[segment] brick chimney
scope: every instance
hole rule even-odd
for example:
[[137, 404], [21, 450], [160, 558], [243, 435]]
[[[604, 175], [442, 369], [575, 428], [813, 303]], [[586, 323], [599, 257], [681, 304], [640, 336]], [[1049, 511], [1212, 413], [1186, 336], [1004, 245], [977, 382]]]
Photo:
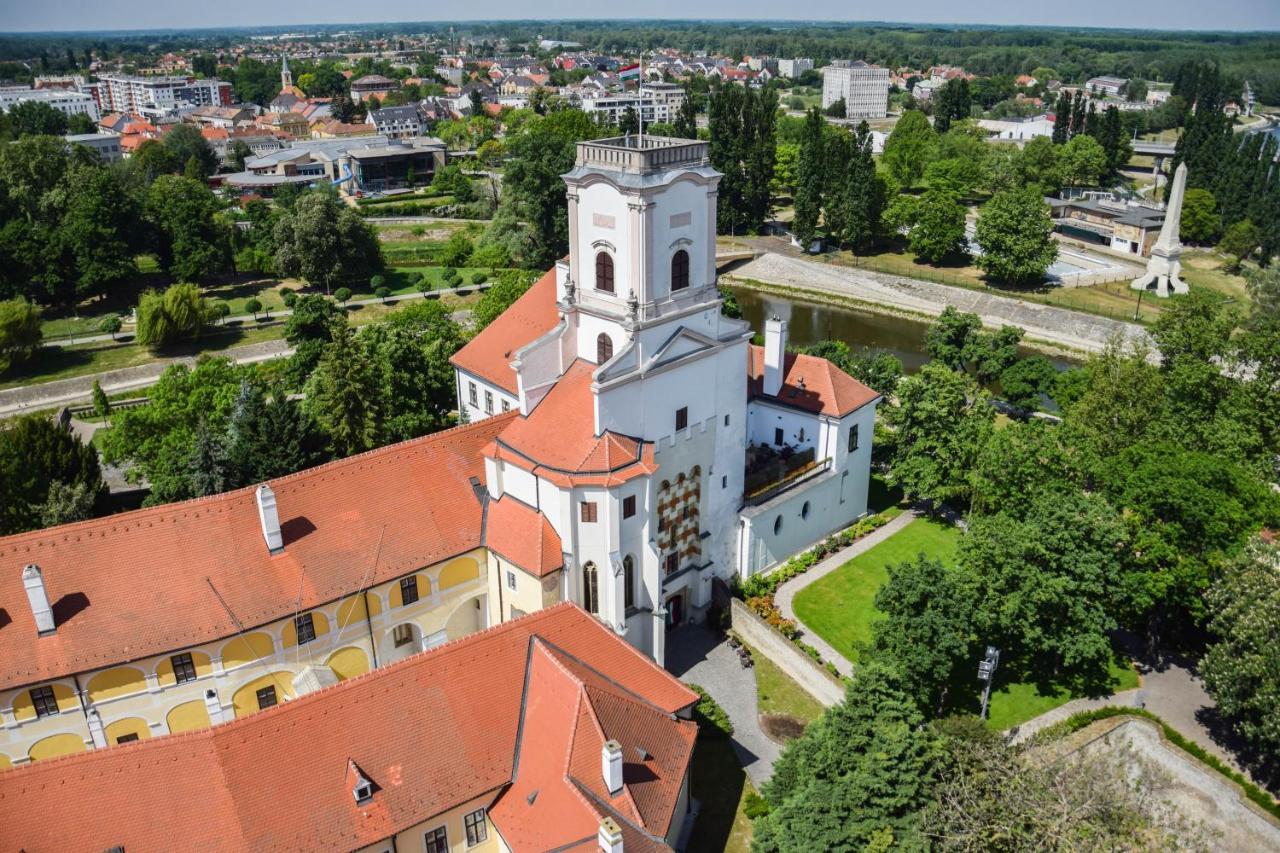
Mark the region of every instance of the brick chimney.
[[598, 843], [600, 853], [624, 853], [624, 846], [622, 832], [620, 827], [611, 817], [605, 817], [600, 821], [598, 833]]
[[33, 615], [39, 636], [47, 636], [56, 632], [56, 626], [40, 567], [35, 564], [29, 564], [24, 567], [22, 575], [23, 583]]
[[775, 316], [767, 320], [765, 326], [764, 368], [763, 375], [763, 393], [769, 396], [776, 396], [781, 389], [785, 373], [785, 362], [787, 343], [787, 322]]
[[263, 535], [270, 553], [274, 555], [283, 550], [283, 542], [275, 495], [270, 486], [264, 483], [257, 488], [256, 496], [259, 516]]
[[602, 773], [604, 782], [610, 795], [615, 795], [623, 788], [623, 757], [622, 748], [618, 741], [610, 739], [602, 745]]

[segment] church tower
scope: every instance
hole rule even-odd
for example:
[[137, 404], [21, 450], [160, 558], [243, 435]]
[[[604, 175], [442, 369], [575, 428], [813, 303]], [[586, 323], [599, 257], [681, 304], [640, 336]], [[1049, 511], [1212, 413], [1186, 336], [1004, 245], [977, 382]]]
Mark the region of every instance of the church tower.
[[288, 65], [287, 54], [282, 56], [281, 83], [281, 92], [291, 91], [293, 84], [292, 76]]

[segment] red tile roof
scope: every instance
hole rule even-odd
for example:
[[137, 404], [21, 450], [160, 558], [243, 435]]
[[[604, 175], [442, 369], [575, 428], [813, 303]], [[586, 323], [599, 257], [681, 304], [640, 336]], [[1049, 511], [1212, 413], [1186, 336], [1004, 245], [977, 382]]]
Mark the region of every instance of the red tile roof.
[[597, 366], [579, 358], [574, 361], [528, 416], [515, 419], [496, 439], [496, 452], [502, 458], [558, 483], [566, 485], [613, 484], [656, 470], [652, 445], [630, 437], [607, 431], [597, 436], [595, 429], [595, 401], [591, 390], [592, 374]]
[[784, 360], [785, 372], [782, 386], [777, 396], [766, 395], [763, 390], [764, 348], [753, 345], [749, 347], [748, 399], [761, 399], [819, 414], [841, 417], [881, 397], [878, 393], [855, 379], [824, 358], [803, 354], [787, 353]]
[[[238, 631], [219, 600], [219, 595], [245, 627], [265, 624], [476, 548], [481, 545], [481, 504], [469, 481], [483, 476], [482, 449], [513, 420], [513, 413], [372, 451], [272, 481], [285, 540], [284, 552], [271, 556], [263, 539], [253, 487], [201, 499], [135, 511], [0, 539], [0, 604], [10, 617], [0, 622], [0, 689], [26, 685], [232, 636]], [[58, 623], [56, 634], [39, 638], [21, 580], [21, 567], [31, 562], [40, 565]]]
[[542, 577], [563, 567], [563, 555], [561, 539], [544, 515], [509, 495], [489, 504], [485, 525], [485, 545], [495, 553], [538, 577]]
[[540, 278], [511, 306], [456, 353], [450, 361], [453, 365], [514, 395], [518, 393], [516, 375], [509, 365], [515, 352], [551, 330], [560, 321], [556, 302], [555, 269]]
[[[0, 773], [0, 849], [99, 851], [117, 846], [137, 851], [181, 848], [215, 850], [347, 850], [372, 844], [461, 804], [501, 791], [515, 777], [513, 796], [503, 796], [490, 812], [503, 837], [517, 850], [568, 845], [596, 832], [598, 816], [612, 810], [594, 801], [585, 757], [581, 774], [573, 772], [574, 725], [599, 725], [602, 736], [643, 745], [654, 757], [645, 763], [629, 752], [623, 778], [644, 822], [641, 830], [621, 812], [629, 850], [655, 847], [688, 765], [695, 725], [672, 716], [698, 699], [695, 694], [575, 605], [563, 604], [462, 639], [248, 717], [208, 729], [41, 762]], [[372, 801], [358, 806], [351, 791], [352, 764], [376, 786]], [[532, 806], [523, 787], [531, 779], [544, 780]]]

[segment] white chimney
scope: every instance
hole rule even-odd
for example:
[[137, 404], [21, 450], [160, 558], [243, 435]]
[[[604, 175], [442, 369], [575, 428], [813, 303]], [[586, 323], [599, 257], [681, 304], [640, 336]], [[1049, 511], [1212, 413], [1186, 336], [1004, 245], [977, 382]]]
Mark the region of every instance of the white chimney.
[[22, 578], [25, 589], [37, 628], [38, 636], [45, 636], [55, 633], [56, 627], [44, 582], [42, 572], [37, 564], [29, 564], [23, 568]]
[[272, 489], [267, 484], [263, 484], [258, 487], [256, 494], [258, 509], [263, 535], [270, 553], [275, 554], [283, 550], [283, 542], [275, 495]]
[[88, 726], [95, 750], [108, 746], [104, 730], [99, 713], [96, 709], [92, 708], [88, 710]]
[[623, 787], [623, 755], [622, 748], [618, 741], [612, 739], [603, 743], [602, 752], [602, 768], [603, 780], [610, 795], [616, 795]]
[[620, 826], [610, 817], [605, 817], [600, 821], [598, 833], [598, 841], [600, 853], [623, 853], [624, 849], [622, 832]]
[[787, 344], [787, 322], [774, 316], [765, 322], [765, 334], [763, 392], [769, 396], [776, 396], [781, 389], [785, 372], [785, 360]]
[[224, 718], [222, 709], [217, 692], [214, 688], [208, 688], [205, 693], [205, 702], [207, 711], [212, 725], [216, 725], [222, 722]]

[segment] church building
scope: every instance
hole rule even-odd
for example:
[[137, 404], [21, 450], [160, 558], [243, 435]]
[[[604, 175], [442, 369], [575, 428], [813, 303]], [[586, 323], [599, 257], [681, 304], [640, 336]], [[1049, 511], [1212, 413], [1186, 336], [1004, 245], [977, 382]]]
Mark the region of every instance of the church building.
[[0, 538], [0, 769], [237, 722], [529, 614], [569, 602], [661, 667], [668, 631], [704, 617], [716, 584], [767, 570], [866, 513], [874, 414], [880, 396], [821, 358], [786, 352], [787, 324], [769, 319], [758, 347], [746, 322], [724, 316], [716, 271], [716, 197], [720, 175], [708, 164], [706, 143], [650, 136], [580, 142], [575, 168], [566, 175], [571, 252], [453, 357], [463, 425], [230, 492]]
[[455, 356], [460, 410], [472, 421], [513, 410], [519, 414], [484, 450], [489, 512], [538, 532], [539, 553], [522, 559], [489, 542], [500, 568], [544, 576], [549, 562], [563, 568], [557, 595], [581, 605], [661, 662], [666, 628], [696, 617], [711, 603], [712, 582], [762, 571], [866, 513], [874, 412], [880, 396], [823, 359], [786, 352], [787, 324], [773, 318], [766, 323], [764, 347], [751, 346], [752, 330], [745, 322], [722, 315], [716, 268], [716, 206], [720, 174], [709, 165], [706, 142], [648, 136], [579, 142], [575, 167], [566, 176], [570, 254]]

